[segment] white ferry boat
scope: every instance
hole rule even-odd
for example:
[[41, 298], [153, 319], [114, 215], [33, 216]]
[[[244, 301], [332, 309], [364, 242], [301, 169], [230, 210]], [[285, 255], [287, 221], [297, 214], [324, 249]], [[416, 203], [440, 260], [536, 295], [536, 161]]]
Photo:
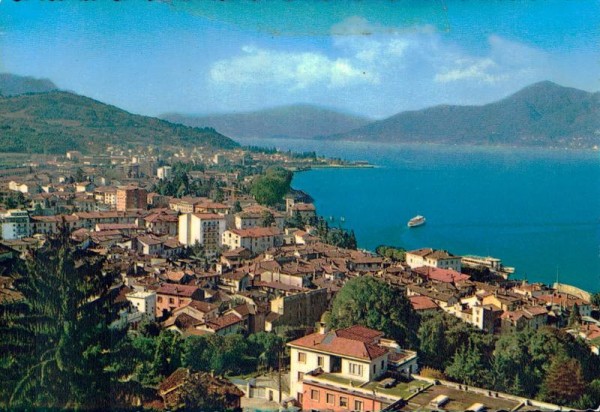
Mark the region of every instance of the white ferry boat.
[[418, 215], [409, 220], [407, 226], [410, 227], [416, 227], [425, 224], [426, 220], [424, 216]]

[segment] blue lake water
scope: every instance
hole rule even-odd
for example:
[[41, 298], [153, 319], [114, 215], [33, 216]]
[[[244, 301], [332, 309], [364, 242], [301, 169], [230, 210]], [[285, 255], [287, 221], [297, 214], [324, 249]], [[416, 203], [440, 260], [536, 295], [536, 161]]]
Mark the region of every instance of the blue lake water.
[[[553, 283], [559, 275], [559, 280], [592, 291], [600, 291], [600, 165], [598, 152], [531, 149], [397, 145], [338, 142], [323, 144], [315, 141], [260, 139], [240, 142], [297, 151], [317, 150], [317, 154], [351, 160], [366, 160], [378, 167], [371, 169], [325, 169], [296, 173], [292, 186], [305, 191], [315, 198], [318, 212], [322, 216], [344, 217], [343, 227], [354, 230], [360, 247], [373, 250], [379, 244], [397, 245], [409, 249], [424, 247], [443, 248], [455, 254], [489, 255], [501, 258], [506, 266], [516, 266], [518, 278]], [[425, 226], [409, 229], [406, 225], [407, 221], [418, 213], [428, 218]]]

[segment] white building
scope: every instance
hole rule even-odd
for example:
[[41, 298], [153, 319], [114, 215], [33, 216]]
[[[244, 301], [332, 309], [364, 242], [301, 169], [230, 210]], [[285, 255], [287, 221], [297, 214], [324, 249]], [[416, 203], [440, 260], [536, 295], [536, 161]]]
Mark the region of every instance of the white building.
[[170, 166], [162, 166], [157, 169], [157, 177], [160, 179], [169, 179], [172, 175], [172, 167]]
[[130, 323], [133, 318], [136, 321], [140, 321], [144, 319], [154, 321], [156, 314], [156, 291], [136, 291], [126, 295], [126, 299], [130, 302], [133, 310], [129, 317]]
[[226, 220], [225, 216], [211, 213], [186, 213], [179, 216], [178, 234], [180, 243], [186, 246], [192, 246], [197, 242], [202, 245], [207, 253], [215, 253], [221, 245], [221, 240], [226, 228]]
[[383, 333], [358, 325], [349, 328], [326, 332], [323, 328], [318, 332], [287, 343], [290, 348], [290, 394], [302, 403], [304, 390], [303, 381], [306, 375], [319, 369], [327, 376], [332, 376], [331, 382], [335, 382], [334, 375], [340, 379], [350, 380], [358, 387], [383, 375], [390, 369], [408, 376], [418, 371], [417, 356], [415, 352], [402, 350], [395, 341], [383, 338]]
[[450, 269], [461, 273], [462, 266], [461, 262], [462, 260], [460, 256], [455, 256], [444, 250], [436, 250], [429, 248], [415, 250], [406, 252], [406, 262], [411, 268], [415, 268], [425, 266], [446, 269]]
[[243, 247], [256, 254], [260, 253], [270, 248], [280, 246], [283, 244], [283, 236], [281, 231], [276, 227], [254, 227], [256, 228], [242, 229], [233, 229], [225, 231], [222, 236], [222, 245], [232, 249]]
[[22, 238], [31, 235], [31, 226], [28, 212], [25, 210], [12, 209], [0, 215], [0, 238], [6, 240], [13, 240]]

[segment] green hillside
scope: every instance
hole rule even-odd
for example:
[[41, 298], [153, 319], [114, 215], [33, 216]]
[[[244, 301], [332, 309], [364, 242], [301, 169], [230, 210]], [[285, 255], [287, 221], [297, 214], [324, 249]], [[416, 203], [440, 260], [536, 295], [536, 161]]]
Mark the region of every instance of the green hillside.
[[208, 146], [218, 148], [232, 148], [240, 146], [235, 142], [211, 129], [199, 129], [171, 123], [160, 119], [132, 114], [116, 107], [99, 102], [89, 98], [62, 91], [53, 91], [48, 93], [26, 94], [9, 97], [0, 97], [0, 151], [44, 153], [62, 153], [67, 150], [80, 150], [84, 152], [90, 152], [102, 150], [106, 144], [159, 145], [181, 145]]

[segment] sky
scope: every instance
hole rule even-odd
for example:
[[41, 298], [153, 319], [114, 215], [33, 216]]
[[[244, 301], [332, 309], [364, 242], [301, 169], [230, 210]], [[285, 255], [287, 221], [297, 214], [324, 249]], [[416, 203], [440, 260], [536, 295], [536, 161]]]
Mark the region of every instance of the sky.
[[136, 113], [154, 116], [169, 112], [196, 114], [240, 112], [298, 103], [308, 103], [374, 118], [382, 118], [407, 110], [414, 110], [440, 104], [485, 104], [507, 96], [532, 83], [545, 80], [593, 92], [600, 91], [600, 0], [411, 1], [407, 0], [277, 0], [235, 1], [197, 0], [0, 0], [0, 72], [50, 79], [60, 87]]

